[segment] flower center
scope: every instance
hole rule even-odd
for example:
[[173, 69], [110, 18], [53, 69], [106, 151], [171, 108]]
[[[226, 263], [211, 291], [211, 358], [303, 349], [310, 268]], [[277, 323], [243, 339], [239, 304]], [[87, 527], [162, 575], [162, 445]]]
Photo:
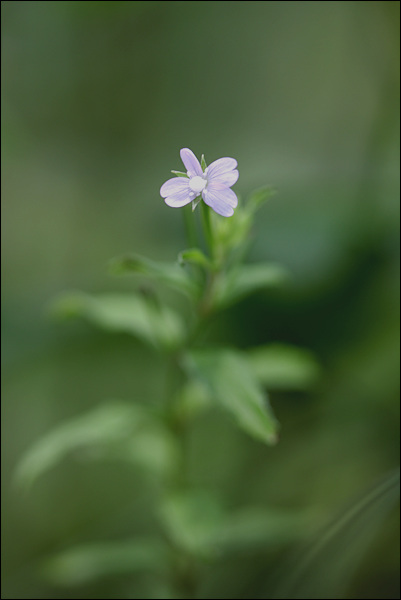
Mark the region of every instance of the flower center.
[[207, 180], [200, 176], [196, 176], [192, 178], [191, 178], [189, 182], [189, 185], [190, 189], [194, 192], [199, 193], [203, 191], [207, 184]]

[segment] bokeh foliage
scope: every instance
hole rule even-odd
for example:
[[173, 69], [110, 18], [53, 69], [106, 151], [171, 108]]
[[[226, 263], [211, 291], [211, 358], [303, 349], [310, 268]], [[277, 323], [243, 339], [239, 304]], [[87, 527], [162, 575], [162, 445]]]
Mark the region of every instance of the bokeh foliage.
[[[346, 515], [398, 463], [399, 379], [398, 259], [399, 219], [399, 2], [2, 2], [3, 150], [3, 540], [4, 598], [171, 598], [165, 577], [150, 575], [145, 565], [163, 559], [165, 548], [155, 538], [162, 516], [155, 520], [152, 498], [158, 497], [157, 484], [138, 466], [91, 458], [79, 451], [48, 472], [27, 492], [12, 485], [15, 467], [26, 449], [65, 419], [80, 419], [87, 411], [97, 411], [100, 423], [107, 415], [106, 402], [114, 398], [123, 416], [130, 399], [148, 408], [164, 391], [165, 367], [154, 353], [124, 333], [100, 333], [84, 323], [62, 325], [49, 320], [46, 305], [67, 288], [108, 294], [118, 286], [123, 292], [145, 284], [136, 278], [111, 277], [106, 266], [111, 257], [133, 252], [158, 260], [174, 259], [185, 246], [179, 212], [166, 207], [157, 192], [172, 168], [180, 168], [178, 149], [187, 145], [210, 161], [225, 155], [237, 157], [241, 176], [236, 188], [243, 195], [269, 182], [279, 190], [259, 212], [250, 258], [284, 264], [292, 276], [281, 290], [263, 290], [230, 308], [214, 324], [209, 339], [241, 347], [303, 346], [319, 359], [323, 371], [317, 385], [281, 385], [279, 360], [268, 386], [271, 402], [281, 424], [280, 442], [272, 449], [246, 438], [223, 414], [206, 413], [191, 430], [187, 469], [195, 486], [216, 489], [216, 502], [204, 500], [205, 520], [195, 538], [208, 549], [208, 528], [219, 510], [237, 514], [235, 524], [224, 520], [226, 545], [232, 549], [222, 561], [205, 560], [199, 597], [272, 597], [280, 592], [286, 570], [315, 538], [322, 539], [327, 524]], [[356, 520], [354, 545], [340, 533], [315, 563], [311, 562], [298, 589], [299, 597], [331, 597], [333, 579], [347, 598], [394, 598], [398, 591], [397, 514], [383, 500], [367, 521]], [[186, 516], [200, 500], [190, 498], [165, 507], [164, 516], [177, 543], [186, 544]], [[177, 307], [182, 299], [160, 290]], [[139, 572], [128, 568], [134, 560], [145, 566]], [[337, 560], [351, 546], [346, 562]]]

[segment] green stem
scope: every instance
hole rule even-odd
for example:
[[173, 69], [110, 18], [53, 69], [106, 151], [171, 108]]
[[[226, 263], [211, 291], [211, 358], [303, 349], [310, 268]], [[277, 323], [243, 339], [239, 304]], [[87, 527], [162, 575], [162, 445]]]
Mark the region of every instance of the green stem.
[[184, 479], [184, 464], [185, 450], [184, 446], [185, 428], [185, 424], [180, 416], [177, 412], [176, 400], [183, 383], [183, 374], [179, 365], [178, 353], [169, 357], [166, 370], [165, 391], [166, 400], [165, 409], [166, 420], [169, 428], [177, 441], [180, 452], [179, 459], [182, 464], [180, 464], [176, 474], [173, 478], [170, 483], [172, 487], [181, 487]]
[[212, 259], [214, 255], [214, 246], [213, 233], [211, 219], [210, 207], [203, 201], [201, 201], [202, 218], [203, 230], [205, 238]]
[[[176, 441], [178, 452], [176, 469], [164, 491], [167, 495], [185, 490], [189, 487], [188, 476], [188, 450], [187, 446], [188, 426], [185, 418], [177, 412], [176, 399], [185, 379], [179, 363], [179, 353], [169, 356], [166, 372], [166, 382], [165, 386], [166, 400], [165, 412], [167, 424]], [[196, 597], [197, 582], [196, 562], [194, 558], [183, 549], [173, 548], [177, 559], [171, 566], [171, 574], [178, 597], [191, 599]]]
[[[201, 298], [194, 308], [196, 312], [196, 322], [193, 329], [188, 336], [169, 358], [169, 364], [167, 368], [166, 395], [166, 414], [168, 426], [177, 443], [179, 451], [179, 463], [177, 471], [169, 482], [168, 491], [186, 490], [190, 480], [188, 470], [188, 441], [189, 427], [188, 418], [184, 413], [180, 414], [176, 401], [179, 390], [185, 382], [185, 376], [180, 365], [180, 355], [199, 341], [203, 333], [213, 311], [213, 299], [215, 288], [220, 272], [212, 266], [207, 266], [204, 273], [205, 279]], [[174, 575], [177, 588], [182, 597], [195, 598], [198, 582], [197, 562], [195, 558], [183, 550]], [[215, 253], [213, 232], [210, 208], [201, 200], [201, 213], [203, 233], [212, 261]], [[190, 206], [184, 208], [184, 222], [188, 244], [192, 247], [198, 247], [197, 230]]]
[[189, 248], [194, 248], [198, 246], [198, 243], [196, 227], [192, 209], [192, 204], [184, 207], [182, 213], [183, 211], [184, 224], [186, 233], [187, 243]]

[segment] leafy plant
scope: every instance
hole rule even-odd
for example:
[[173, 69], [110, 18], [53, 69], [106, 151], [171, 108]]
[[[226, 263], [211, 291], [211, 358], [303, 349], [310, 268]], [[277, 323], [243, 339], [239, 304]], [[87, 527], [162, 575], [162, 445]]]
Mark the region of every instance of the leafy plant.
[[[270, 446], [278, 442], [279, 427], [265, 389], [305, 389], [317, 380], [318, 368], [313, 356], [307, 351], [283, 345], [268, 345], [244, 350], [207, 344], [208, 326], [223, 310], [255, 292], [274, 288], [287, 281], [288, 273], [279, 265], [267, 263], [246, 264], [246, 259], [254, 217], [273, 191], [267, 187], [253, 193], [245, 204], [239, 204], [231, 186], [238, 176], [234, 159], [220, 159], [208, 167], [203, 157], [201, 164], [187, 148], [183, 159], [188, 173], [173, 172], [178, 176], [162, 185], [162, 194], [170, 206], [182, 206], [188, 245], [174, 262], [158, 262], [136, 255], [115, 258], [109, 265], [114, 275], [133, 275], [148, 283], [145, 293], [141, 287], [129, 294], [112, 293], [93, 296], [85, 293], [65, 293], [54, 303], [53, 312], [61, 318], [81, 318], [108, 332], [123, 332], [150, 346], [166, 362], [168, 373], [164, 403], [156, 409], [138, 402], [108, 401], [90, 412], [61, 425], [38, 441], [21, 460], [17, 473], [19, 484], [29, 485], [69, 455], [78, 455], [88, 461], [103, 459], [126, 461], [157, 480], [161, 490], [156, 502], [156, 518], [159, 525], [159, 534], [110, 542], [99, 542], [70, 548], [46, 560], [42, 570], [55, 584], [73, 586], [112, 574], [153, 572], [165, 581], [173, 582], [173, 597], [192, 597], [196, 594], [199, 564], [255, 546], [273, 547], [297, 538], [308, 518], [296, 511], [250, 506], [231, 512], [212, 490], [193, 489], [184, 473], [185, 440], [189, 426], [203, 411], [222, 410], [247, 435]], [[184, 312], [164, 303], [153, 286], [154, 282], [181, 294], [186, 304]], [[194, 210], [201, 201], [202, 238], [196, 225]]]

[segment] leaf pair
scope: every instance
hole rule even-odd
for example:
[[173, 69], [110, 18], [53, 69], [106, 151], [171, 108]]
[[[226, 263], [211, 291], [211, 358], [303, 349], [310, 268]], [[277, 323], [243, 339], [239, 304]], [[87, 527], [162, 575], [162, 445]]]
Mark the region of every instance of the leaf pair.
[[[217, 269], [217, 265], [198, 248], [190, 248], [180, 253], [178, 257], [178, 263], [167, 263], [151, 261], [139, 256], [123, 257], [112, 262], [112, 271], [117, 274], [128, 273], [134, 273], [141, 274], [155, 281], [159, 281], [171, 288], [182, 293], [195, 300], [201, 296], [202, 288], [199, 282], [184, 268], [186, 264], [199, 267], [207, 273], [214, 273]], [[238, 265], [233, 266], [226, 271], [220, 270], [213, 299], [214, 307], [219, 309], [235, 303], [247, 296], [260, 290], [280, 286], [288, 280], [288, 271], [275, 263], [256, 263], [242, 266]]]
[[[240, 352], [225, 348], [193, 351], [184, 355], [183, 366], [189, 376], [188, 383], [181, 392], [177, 409], [187, 418], [199, 410], [214, 403], [230, 415], [242, 429], [253, 437], [273, 445], [277, 439], [278, 425], [270, 407], [263, 385], [269, 385], [276, 388], [304, 389], [316, 381], [318, 369], [312, 355], [297, 348], [282, 346], [265, 346], [245, 352]], [[115, 401], [101, 405], [89, 412], [63, 424], [40, 439], [27, 453], [20, 463], [17, 472], [17, 479], [21, 484], [28, 485], [71, 453], [78, 452], [85, 456], [106, 456], [131, 461], [159, 474], [170, 471], [175, 467], [177, 450], [173, 438], [160, 419], [151, 411], [142, 406]]]
[[238, 509], [228, 513], [215, 496], [206, 490], [193, 489], [167, 495], [161, 502], [159, 509], [159, 521], [165, 533], [166, 541], [152, 536], [143, 536], [117, 541], [96, 542], [72, 547], [42, 562], [42, 573], [54, 584], [64, 586], [81, 586], [106, 577], [125, 574], [151, 573], [153, 577], [157, 575], [162, 580], [168, 578], [170, 570], [182, 552], [198, 559], [210, 561], [229, 554], [244, 554], [255, 548], [269, 549], [278, 548], [301, 537], [310, 523], [310, 516], [298, 511], [273, 509], [257, 506]]

